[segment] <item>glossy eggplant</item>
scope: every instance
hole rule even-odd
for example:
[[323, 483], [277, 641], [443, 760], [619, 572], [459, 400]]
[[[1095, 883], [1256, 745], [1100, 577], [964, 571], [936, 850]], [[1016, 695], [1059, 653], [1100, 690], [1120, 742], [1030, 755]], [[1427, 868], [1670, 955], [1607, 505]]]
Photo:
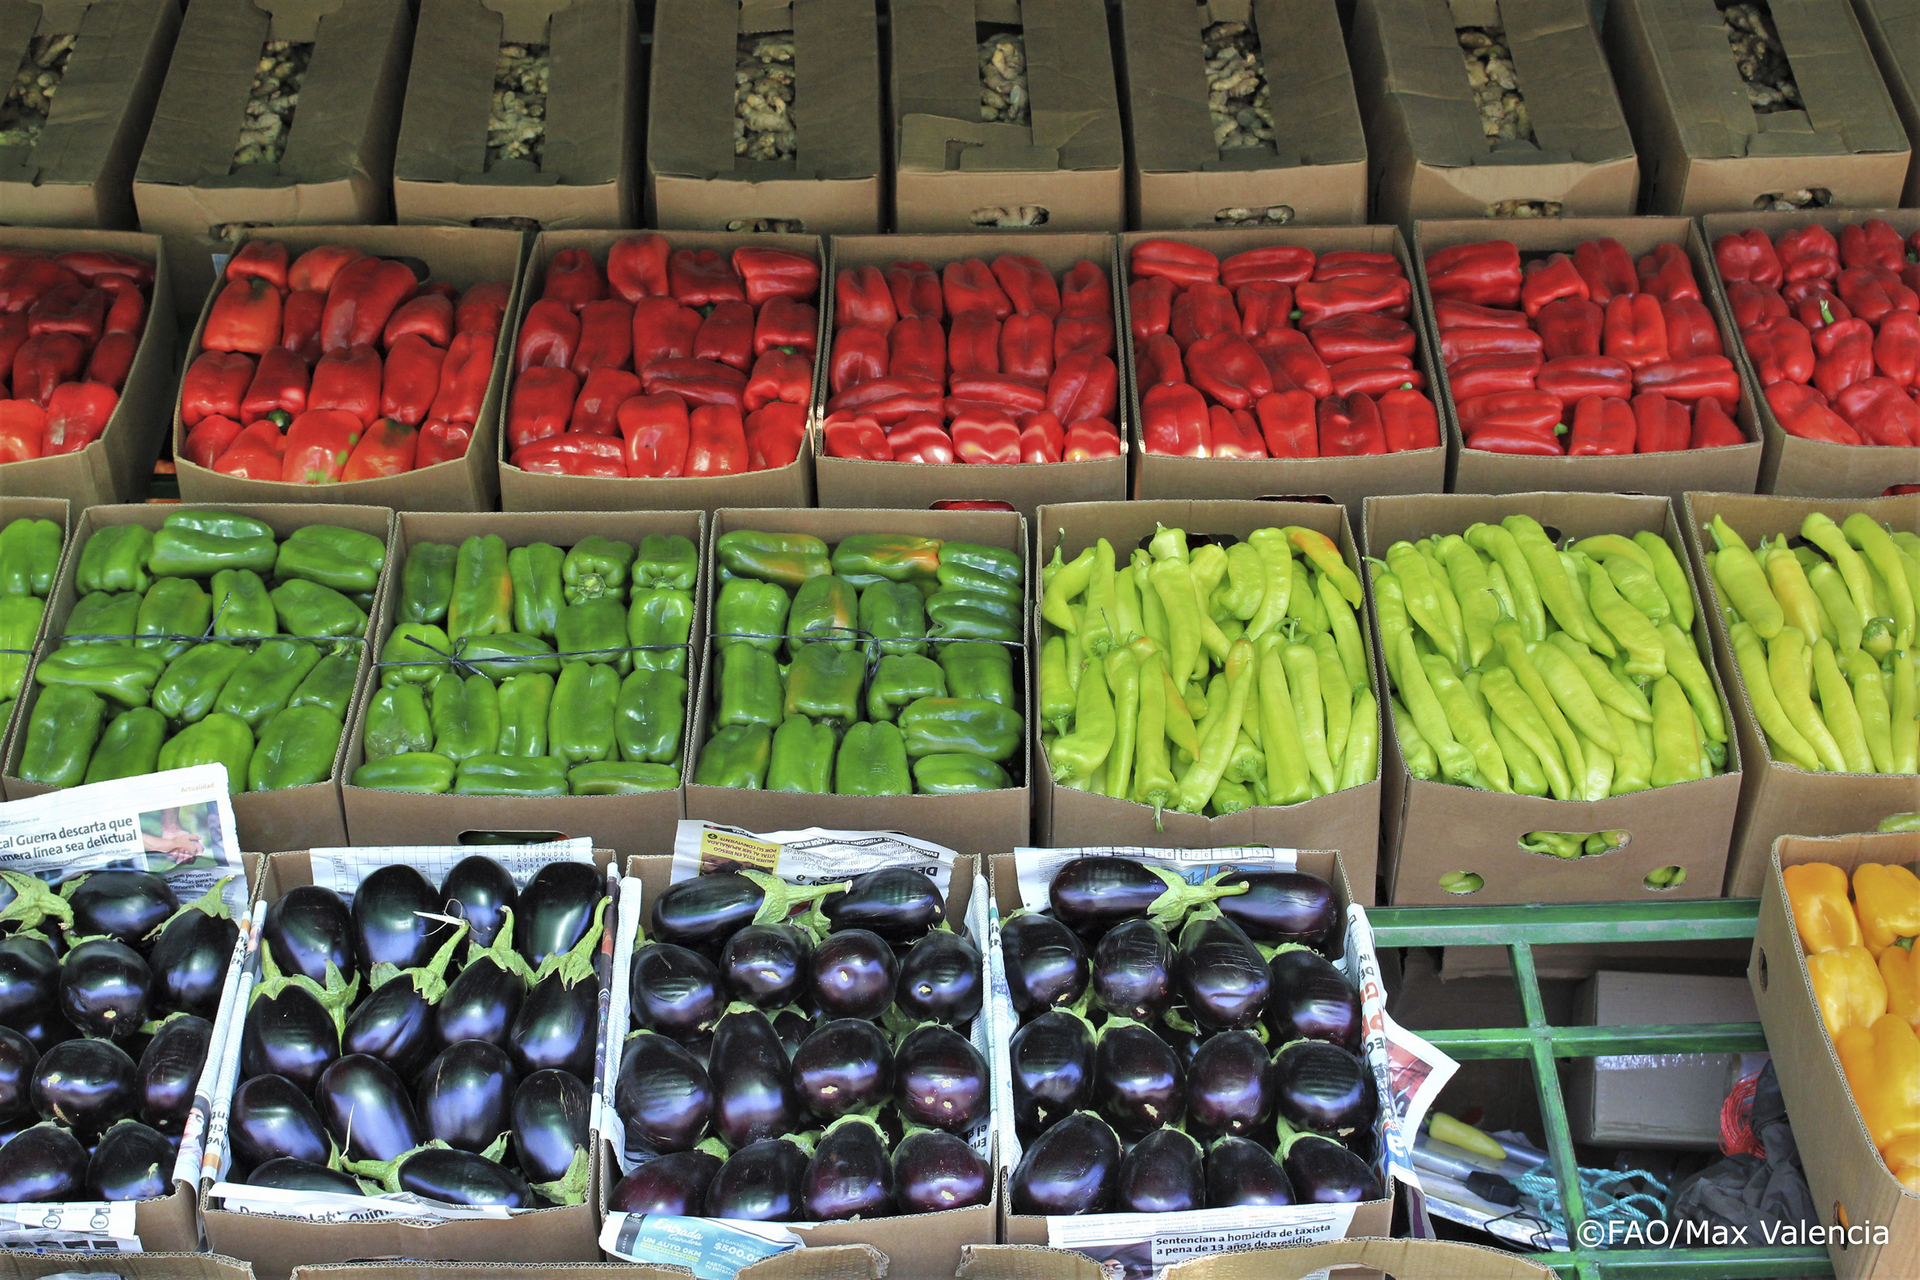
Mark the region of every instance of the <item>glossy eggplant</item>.
[[1252, 1031], [1220, 1032], [1203, 1042], [1187, 1070], [1186, 1092], [1189, 1127], [1199, 1136], [1248, 1136], [1259, 1130], [1272, 1114], [1273, 1101], [1268, 1082], [1270, 1062], [1265, 1045]]
[[379, 867], [364, 878], [354, 894], [351, 909], [355, 949], [360, 966], [367, 971], [377, 964], [388, 964], [400, 970], [424, 965], [445, 936], [448, 925], [425, 918], [424, 913], [441, 914], [442, 901], [434, 888], [416, 868], [403, 862]]
[[505, 967], [484, 956], [474, 959], [454, 978], [433, 1008], [434, 1028], [438, 1042], [443, 1046], [467, 1039], [479, 1039], [504, 1047], [508, 1044], [510, 1031], [527, 994], [527, 982], [517, 969]]
[[59, 1011], [82, 1034], [95, 1037], [122, 1039], [137, 1033], [145, 1021], [153, 978], [147, 962], [135, 949], [113, 938], [90, 938], [71, 948], [63, 959], [59, 983]]
[[190, 905], [167, 924], [154, 944], [148, 958], [153, 977], [151, 1004], [155, 1013], [185, 1012], [211, 1021], [216, 1015], [238, 933], [238, 924], [227, 914], [211, 914], [199, 904]]
[[529, 966], [536, 969], [548, 956], [566, 953], [585, 936], [594, 923], [598, 903], [605, 895], [605, 878], [592, 864], [568, 861], [549, 862], [537, 872], [520, 895], [514, 930], [514, 944]]
[[1222, 913], [1239, 924], [1252, 939], [1269, 944], [1299, 943], [1323, 952], [1336, 943], [1342, 917], [1330, 883], [1316, 876], [1297, 870], [1229, 873], [1220, 883], [1223, 888], [1246, 886], [1246, 892], [1218, 898], [1216, 902]]
[[179, 1137], [193, 1103], [195, 1089], [205, 1064], [213, 1030], [211, 1022], [190, 1014], [182, 1014], [169, 1018], [152, 1036], [137, 1063], [138, 1119], [167, 1137]]
[[725, 1009], [720, 972], [710, 959], [693, 950], [670, 943], [650, 943], [635, 951], [630, 972], [632, 1017], [635, 1028], [655, 1030], [676, 1038], [712, 1029]]
[[327, 981], [327, 968], [330, 963], [344, 981], [354, 973], [357, 963], [352, 914], [343, 899], [333, 890], [317, 885], [301, 885], [290, 890], [268, 906], [262, 929], [262, 939], [282, 974], [302, 974], [325, 987]]
[[894, 1212], [894, 1173], [887, 1146], [876, 1123], [863, 1117], [846, 1117], [829, 1126], [814, 1149], [803, 1180], [803, 1220], [830, 1221], [888, 1216]]
[[362, 999], [347, 1020], [341, 1038], [342, 1054], [363, 1054], [383, 1060], [404, 1078], [411, 1078], [438, 1048], [434, 1007], [410, 978], [393, 978]]
[[254, 998], [243, 1025], [241, 1048], [241, 1075], [248, 1077], [269, 1074], [282, 1075], [310, 1093], [325, 1070], [340, 1057], [339, 1031], [330, 1012], [306, 989], [290, 986], [274, 994]]
[[688, 1150], [662, 1155], [643, 1163], [616, 1184], [610, 1194], [608, 1212], [698, 1217], [707, 1216], [705, 1206], [707, 1189], [724, 1163], [719, 1157], [705, 1151]]
[[828, 895], [820, 905], [835, 932], [848, 929], [863, 929], [876, 934], [891, 944], [912, 944], [945, 919], [945, 907], [930, 876], [908, 867], [881, 868], [854, 877], [844, 892]]
[[936, 928], [914, 943], [900, 963], [894, 1001], [908, 1019], [954, 1025], [965, 1024], [979, 1013], [983, 999], [982, 955], [970, 940], [948, 931]]
[[792, 1056], [792, 1080], [801, 1101], [823, 1122], [830, 1122], [846, 1114], [883, 1103], [893, 1094], [894, 1056], [886, 1036], [873, 1022], [856, 1019], [835, 1019], [812, 1033]]
[[710, 1059], [715, 1096], [714, 1128], [721, 1138], [737, 1151], [752, 1144], [806, 1128], [807, 1110], [793, 1084], [793, 1074], [784, 1048], [766, 1015], [755, 1010], [728, 1013], [716, 1026]]
[[755, 1141], [736, 1150], [715, 1175], [706, 1193], [706, 1213], [715, 1218], [776, 1222], [798, 1221], [803, 1218], [804, 1187], [809, 1158], [798, 1146], [779, 1137]]
[[422, 1144], [425, 1134], [402, 1081], [385, 1063], [366, 1055], [351, 1055], [338, 1059], [323, 1073], [315, 1089], [315, 1102], [329, 1133], [342, 1145], [347, 1159], [382, 1162], [392, 1160]]
[[548, 1069], [533, 1074], [522, 1081], [514, 1092], [510, 1116], [512, 1141], [519, 1169], [535, 1185], [557, 1182], [568, 1175], [578, 1153], [586, 1152], [589, 1142], [588, 1129], [592, 1104], [589, 1087], [569, 1072]]
[[68, 932], [70, 937], [85, 938], [105, 935], [136, 949], [147, 944], [150, 935], [179, 908], [178, 898], [165, 879], [146, 870], [110, 869], [86, 873], [65, 897], [74, 917]]
[[508, 1051], [522, 1077], [547, 1068], [562, 1069], [588, 1080], [592, 1075], [599, 1020], [599, 983], [592, 974], [570, 985], [564, 976], [554, 972], [533, 986], [519, 1010], [509, 1031]]
[[1302, 947], [1279, 951], [1268, 963], [1271, 987], [1264, 1015], [1275, 1045], [1302, 1038], [1327, 1041], [1357, 1054], [1362, 1041], [1362, 1021], [1359, 994], [1341, 973], [1321, 955]]
[[125, 1120], [115, 1125], [101, 1139], [90, 1155], [87, 1172], [87, 1198], [106, 1201], [141, 1201], [165, 1196], [171, 1192], [174, 1154], [165, 1136], [150, 1127], [135, 1120]]
[[33, 1112], [30, 1088], [40, 1054], [27, 1037], [11, 1028], [0, 1027], [0, 1124], [9, 1123]]
[[83, 1199], [89, 1154], [71, 1132], [53, 1123], [43, 1123], [26, 1129], [0, 1147], [0, 1203], [66, 1202]]
[[1263, 955], [1237, 924], [1220, 915], [1199, 915], [1189, 919], [1180, 932], [1177, 969], [1183, 1003], [1203, 1030], [1217, 1031], [1250, 1027], [1257, 1023], [1270, 992], [1271, 980]]
[[1293, 1189], [1285, 1171], [1268, 1150], [1255, 1141], [1239, 1137], [1222, 1137], [1213, 1143], [1207, 1155], [1205, 1172], [1208, 1195], [1207, 1207], [1262, 1206], [1285, 1206], [1295, 1203]]
[[701, 875], [674, 884], [653, 899], [649, 912], [648, 936], [653, 939], [717, 951], [732, 934], [751, 923], [764, 903], [765, 891], [754, 880], [736, 871]]
[[291, 1159], [325, 1166], [332, 1146], [320, 1115], [302, 1089], [292, 1081], [274, 1074], [249, 1078], [236, 1089], [231, 1103], [229, 1139], [236, 1170], [241, 1175], [273, 1160]]
[[536, 1204], [532, 1189], [519, 1174], [490, 1159], [464, 1150], [428, 1148], [408, 1157], [397, 1166], [400, 1190], [426, 1199], [454, 1205], [529, 1208]]
[[1175, 872], [1122, 857], [1092, 856], [1073, 859], [1059, 867], [1049, 885], [1049, 901], [1055, 916], [1083, 937], [1098, 938], [1108, 929], [1128, 919], [1155, 917], [1170, 929], [1190, 911], [1225, 892], [1213, 884], [1189, 885]]
[[669, 1038], [652, 1032], [641, 1032], [625, 1042], [616, 1082], [615, 1107], [630, 1141], [636, 1140], [655, 1151], [670, 1153], [689, 1150], [703, 1138], [715, 1108], [715, 1089], [705, 1065]]
[[261, 1165], [245, 1178], [248, 1185], [356, 1196], [364, 1196], [365, 1192], [358, 1180], [346, 1174], [335, 1171], [322, 1164], [286, 1157], [280, 1157]]
[[[713, 1041], [713, 1031], [708, 1031], [677, 1038], [676, 1042], [696, 1059], [712, 1071], [711, 1057]], [[783, 1039], [783, 1048], [787, 1047]]]
[[512, 1100], [519, 1079], [506, 1053], [485, 1041], [459, 1041], [437, 1055], [420, 1075], [414, 1094], [415, 1111], [427, 1139], [437, 1139], [458, 1150], [480, 1153], [510, 1128]]
[[22, 1030], [56, 1008], [61, 965], [60, 959], [47, 939], [36, 934], [16, 934], [0, 939], [0, 1023]]
[[875, 933], [860, 929], [847, 929], [829, 935], [812, 953], [809, 969], [813, 997], [828, 1017], [872, 1019], [881, 1016], [894, 999], [899, 966], [891, 947]]
[[1064, 1117], [1092, 1104], [1095, 1073], [1095, 1043], [1092, 1029], [1085, 1019], [1067, 1010], [1049, 1010], [1020, 1027], [1009, 1041], [1009, 1060], [1016, 1127], [1021, 1140], [1028, 1141]]
[[789, 1008], [781, 1010], [772, 1016], [772, 1022], [791, 1060], [806, 1039], [821, 1024], [794, 1009]]
[[[1191, 1020], [1182, 1009], [1176, 1006], [1162, 1022], [1155, 1026], [1156, 1032], [1174, 1051], [1183, 1068], [1190, 1069], [1204, 1038], [1191, 1024]], [[1184, 1025], [1176, 1024], [1175, 1019], [1179, 1019]]]
[[78, 1031], [55, 1009], [49, 1009], [40, 1018], [20, 1021], [14, 1025], [42, 1054], [54, 1045], [79, 1036]]
[[991, 1091], [986, 1061], [967, 1039], [951, 1029], [935, 1025], [924, 1025], [907, 1034], [894, 1053], [895, 1101], [903, 1118], [910, 1123], [962, 1134], [986, 1117], [991, 1104]]
[[924, 1130], [906, 1136], [894, 1147], [893, 1166], [895, 1197], [901, 1213], [935, 1212], [989, 1203], [991, 1192], [991, 1173], [985, 1161], [962, 1139], [940, 1130]]
[[796, 927], [782, 924], [749, 925], [732, 934], [721, 952], [719, 970], [723, 986], [731, 999], [750, 1003], [767, 1011], [804, 1000], [809, 974], [808, 963], [812, 948], [811, 936]]
[[1378, 1111], [1378, 1098], [1373, 1073], [1352, 1053], [1326, 1042], [1303, 1040], [1284, 1045], [1274, 1057], [1270, 1077], [1277, 1113], [1294, 1127], [1336, 1136], [1370, 1126]]
[[1070, 1005], [1077, 1001], [1088, 985], [1089, 963], [1084, 945], [1075, 933], [1052, 915], [1027, 911], [1010, 916], [1002, 925], [1001, 938], [1010, 996], [1015, 1010], [1023, 1016], [1049, 1008]]
[[1207, 1197], [1204, 1155], [1197, 1141], [1177, 1129], [1161, 1128], [1146, 1135], [1125, 1154], [1120, 1165], [1116, 1189], [1115, 1211], [1127, 1213], [1182, 1212], [1206, 1207]]
[[1095, 947], [1091, 961], [1090, 985], [1094, 1003], [1114, 1015], [1145, 1023], [1158, 1019], [1174, 1001], [1176, 956], [1173, 944], [1159, 923], [1148, 918], [1122, 921], [1107, 931]]
[[1008, 1185], [1010, 1206], [1015, 1215], [1060, 1216], [1107, 1212], [1113, 1207], [1122, 1157], [1119, 1141], [1111, 1127], [1099, 1117], [1082, 1111], [1062, 1119], [1026, 1147]]
[[1384, 1193], [1379, 1178], [1364, 1161], [1333, 1139], [1314, 1133], [1297, 1133], [1283, 1139], [1282, 1167], [1299, 1203], [1354, 1203], [1381, 1199]]
[[443, 913], [453, 918], [465, 920], [469, 926], [469, 938], [475, 949], [484, 949], [492, 944], [509, 912], [517, 911], [519, 894], [511, 876], [495, 859], [482, 855], [474, 855], [462, 860], [449, 871], [440, 888], [439, 896]]
[[1111, 1020], [1102, 1026], [1096, 1040], [1094, 1090], [1095, 1109], [1123, 1138], [1133, 1142], [1159, 1126], [1177, 1124], [1185, 1111], [1185, 1071], [1170, 1047], [1149, 1029], [1140, 1025]]
[[90, 1144], [118, 1121], [133, 1116], [138, 1106], [137, 1065], [118, 1045], [106, 1040], [78, 1039], [57, 1044], [41, 1055], [31, 1079], [30, 1094], [36, 1111], [43, 1119], [56, 1120], [73, 1130], [77, 1137]]

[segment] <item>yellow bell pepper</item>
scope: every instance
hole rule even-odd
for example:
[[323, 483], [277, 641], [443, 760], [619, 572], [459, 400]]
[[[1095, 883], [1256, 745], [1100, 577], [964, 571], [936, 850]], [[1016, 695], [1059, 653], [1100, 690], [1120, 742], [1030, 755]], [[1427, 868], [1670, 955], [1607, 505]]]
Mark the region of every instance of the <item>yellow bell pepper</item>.
[[1893, 1168], [1889, 1152], [1897, 1153], [1905, 1161], [1911, 1153], [1910, 1141], [1920, 1136], [1920, 1040], [1907, 1021], [1887, 1014], [1868, 1027], [1847, 1027], [1836, 1040], [1837, 1051], [1854, 1100], [1873, 1142]]
[[1887, 1012], [1904, 1018], [1920, 1031], [1920, 958], [1906, 948], [1896, 945], [1881, 952], [1877, 962], [1879, 971], [1887, 989]]
[[1843, 947], [1860, 945], [1862, 940], [1859, 924], [1848, 896], [1847, 874], [1835, 865], [1823, 863], [1808, 863], [1783, 868], [1783, 878], [1790, 907], [1805, 953], [1809, 956]]
[[1807, 964], [1817, 1006], [1830, 1036], [1837, 1042], [1843, 1031], [1851, 1027], [1868, 1027], [1888, 1012], [1888, 988], [1872, 957], [1864, 947], [1856, 945], [1823, 952], [1807, 957]]
[[1920, 1195], [1920, 1133], [1899, 1136], [1882, 1151], [1883, 1158], [1896, 1179], [1910, 1192]]
[[1864, 944], [1877, 957], [1900, 938], [1920, 936], [1920, 879], [1904, 866], [1865, 863], [1856, 867], [1853, 874], [1854, 901]]

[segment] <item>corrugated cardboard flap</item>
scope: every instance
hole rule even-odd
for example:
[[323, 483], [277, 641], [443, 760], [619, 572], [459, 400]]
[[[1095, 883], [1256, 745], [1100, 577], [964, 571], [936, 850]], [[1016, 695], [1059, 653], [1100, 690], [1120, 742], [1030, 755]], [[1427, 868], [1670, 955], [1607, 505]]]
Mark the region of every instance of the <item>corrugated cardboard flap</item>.
[[1771, 11], [1814, 131], [1837, 138], [1844, 152], [1902, 152], [1910, 146], [1848, 0], [1772, 0]]
[[486, 164], [486, 130], [500, 42], [500, 18], [475, 0], [421, 0], [414, 55], [396, 151], [396, 178], [407, 181], [455, 182], [484, 172]]
[[1887, 49], [1893, 56], [1881, 64], [1883, 73], [1904, 83], [1909, 97], [1920, 89], [1920, 0], [1858, 0], [1859, 4], [1876, 19], [1885, 36]]
[[881, 137], [880, 73], [877, 18], [873, 0], [793, 0], [790, 19], [795, 39], [797, 153], [783, 176], [829, 180], [867, 178], [882, 172], [884, 158]]
[[538, 44], [548, 42], [549, 20], [572, 7], [573, 0], [480, 0], [486, 8], [500, 15], [502, 20], [501, 38], [503, 42]]
[[1422, 162], [1447, 167], [1484, 163], [1488, 153], [1455, 31], [1455, 20], [1445, 0], [1373, 0], [1379, 28], [1383, 35], [1386, 92], [1397, 100], [1415, 154]]
[[1276, 154], [1268, 155], [1264, 147], [1218, 153], [1208, 169], [1335, 164], [1365, 160], [1365, 140], [1336, 6], [1326, 0], [1258, 0], [1253, 9], [1256, 31], [1263, 33], [1261, 51], [1275, 131]]
[[185, 16], [136, 175], [136, 182], [211, 186], [213, 179], [224, 179], [230, 170], [256, 62], [272, 21], [268, 14], [247, 0], [196, 0]]
[[150, 48], [150, 36], [167, 0], [107, 0], [39, 6], [14, 0], [0, 6], [0, 50], [24, 52], [30, 35], [74, 31], [79, 35], [36, 147], [0, 149], [0, 181], [90, 183], [127, 120], [129, 101]]
[[[42, 25], [42, 12], [39, 5], [23, 0], [0, 0], [0, 57], [11, 55], [13, 65], [17, 66], [25, 57], [31, 41]], [[28, 168], [27, 175], [6, 174], [13, 181], [31, 181], [31, 149], [17, 147], [0, 148], [0, 170], [10, 170], [18, 166]], [[69, 62], [69, 70], [80, 58], [80, 50], [77, 46]], [[54, 99], [56, 106], [65, 100], [63, 92]], [[48, 32], [56, 31], [61, 28], [48, 26]]]
[[1530, 115], [1541, 162], [1563, 162], [1569, 159], [1594, 164], [1631, 157], [1635, 151], [1608, 65], [1590, 21], [1585, 0], [1528, 0], [1503, 6], [1502, 15], [1519, 82]]
[[[279, 171], [283, 183], [327, 183], [364, 170], [364, 159], [377, 114], [375, 87], [393, 46], [395, 24], [411, 22], [407, 5], [390, 0], [319, 0], [320, 17], [311, 37], [316, 44]], [[285, 0], [273, 0], [275, 38], [296, 38], [281, 35]], [[384, 186], [389, 174], [368, 174]], [[307, 11], [303, 9], [296, 18], [303, 22]], [[257, 166], [247, 166], [236, 179]]]
[[1102, 0], [1023, 0], [1022, 13], [1035, 149], [1057, 149], [1061, 167], [1069, 169], [1110, 169], [1124, 164], [1124, 147]]
[[1198, 24], [1184, 7], [1149, 0], [1129, 0], [1121, 6], [1124, 37], [1127, 46], [1128, 84], [1135, 164], [1143, 172], [1184, 172], [1196, 170], [1219, 158], [1209, 112], [1202, 30], [1206, 24], [1205, 9]]

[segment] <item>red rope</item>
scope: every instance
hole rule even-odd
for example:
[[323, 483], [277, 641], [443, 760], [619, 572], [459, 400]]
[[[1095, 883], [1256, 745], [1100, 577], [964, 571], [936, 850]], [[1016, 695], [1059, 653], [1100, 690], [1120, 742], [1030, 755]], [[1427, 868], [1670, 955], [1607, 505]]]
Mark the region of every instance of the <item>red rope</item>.
[[1722, 1152], [1727, 1155], [1742, 1154], [1765, 1157], [1765, 1149], [1748, 1122], [1757, 1084], [1758, 1072], [1744, 1077], [1735, 1084], [1722, 1106], [1720, 1120]]

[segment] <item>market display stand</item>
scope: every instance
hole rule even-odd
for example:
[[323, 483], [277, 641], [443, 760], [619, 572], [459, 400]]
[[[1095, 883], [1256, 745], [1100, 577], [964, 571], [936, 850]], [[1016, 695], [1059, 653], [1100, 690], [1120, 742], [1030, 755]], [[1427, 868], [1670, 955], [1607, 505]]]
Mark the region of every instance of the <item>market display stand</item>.
[[1834, 1274], [1826, 1248], [1757, 1245], [1743, 1248], [1589, 1248], [1580, 1246], [1581, 1227], [1588, 1219], [1556, 1060], [1608, 1055], [1760, 1052], [1768, 1047], [1758, 1022], [1713, 1025], [1553, 1026], [1546, 1018], [1532, 947], [1549, 945], [1688, 941], [1751, 938], [1757, 929], [1757, 898], [1689, 901], [1438, 907], [1375, 907], [1367, 909], [1377, 947], [1497, 945], [1507, 947], [1527, 1024], [1521, 1027], [1416, 1031], [1456, 1060], [1523, 1059], [1530, 1062], [1544, 1126], [1548, 1162], [1558, 1187], [1572, 1249], [1535, 1255], [1538, 1260], [1570, 1280], [1612, 1280], [1642, 1276], [1670, 1280], [1738, 1280], [1761, 1277], [1808, 1277]]

